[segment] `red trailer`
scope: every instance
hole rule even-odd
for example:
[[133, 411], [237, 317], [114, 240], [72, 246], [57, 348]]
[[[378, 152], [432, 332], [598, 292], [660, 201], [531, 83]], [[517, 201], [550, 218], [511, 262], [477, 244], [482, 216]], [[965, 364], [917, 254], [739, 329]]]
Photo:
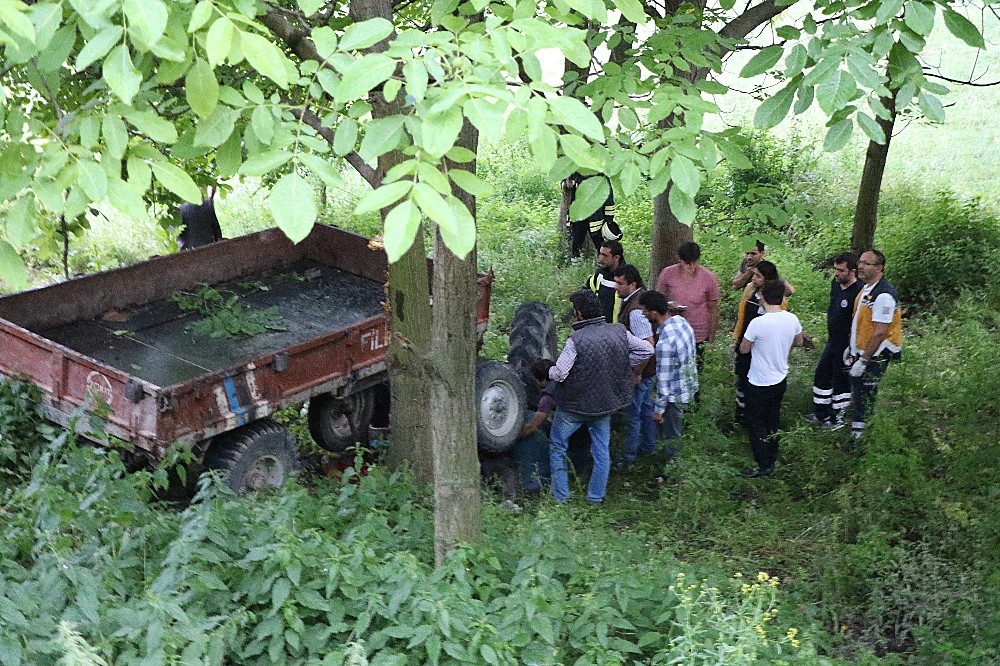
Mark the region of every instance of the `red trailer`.
[[[376, 402], [387, 403], [386, 358], [390, 337], [383, 303], [387, 264], [385, 253], [363, 237], [318, 223], [306, 239], [297, 245], [274, 229], [0, 298], [0, 377], [32, 381], [43, 390], [43, 410], [50, 420], [65, 426], [88, 397], [98, 398], [110, 408], [105, 432], [129, 443], [134, 452], [155, 463], [173, 442], [189, 443], [209, 467], [221, 470], [237, 493], [279, 483], [299, 464], [295, 437], [268, 417], [276, 410], [309, 401], [310, 430], [318, 444], [335, 451], [366, 439]], [[249, 311], [275, 312], [273, 326], [259, 333], [233, 338], [194, 333], [191, 328], [204, 314], [181, 309], [175, 294], [193, 292], [206, 284], [234, 298]], [[513, 373], [497, 373], [493, 367], [487, 385], [479, 386], [479, 430], [493, 450], [512, 444], [520, 425], [524, 391]], [[486, 330], [492, 275], [480, 277], [479, 332]], [[81, 434], [88, 434], [89, 418], [77, 422]]]

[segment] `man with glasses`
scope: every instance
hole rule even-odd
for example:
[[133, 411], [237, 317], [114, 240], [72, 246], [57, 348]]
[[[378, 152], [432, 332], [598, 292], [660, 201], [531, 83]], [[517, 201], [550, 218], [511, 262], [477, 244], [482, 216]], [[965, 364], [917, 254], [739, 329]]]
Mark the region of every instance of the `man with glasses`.
[[902, 339], [901, 314], [896, 291], [884, 276], [886, 262], [885, 255], [874, 248], [863, 253], [858, 262], [857, 276], [865, 284], [857, 297], [851, 329], [850, 344], [844, 355], [845, 365], [849, 367], [853, 406], [852, 435], [856, 440], [862, 437], [867, 423], [873, 415], [879, 384], [891, 360], [898, 360], [901, 356]]

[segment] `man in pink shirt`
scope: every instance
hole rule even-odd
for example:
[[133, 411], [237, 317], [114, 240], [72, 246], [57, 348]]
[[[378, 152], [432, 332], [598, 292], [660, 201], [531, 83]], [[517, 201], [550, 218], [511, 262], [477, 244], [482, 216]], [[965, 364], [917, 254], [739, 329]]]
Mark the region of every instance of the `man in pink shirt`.
[[681, 245], [678, 249], [679, 263], [664, 268], [657, 279], [656, 290], [667, 295], [668, 299], [687, 307], [684, 314], [695, 333], [699, 370], [701, 366], [705, 343], [714, 341], [719, 323], [719, 301], [720, 295], [718, 278], [714, 273], [699, 265], [700, 249], [697, 243], [690, 241]]

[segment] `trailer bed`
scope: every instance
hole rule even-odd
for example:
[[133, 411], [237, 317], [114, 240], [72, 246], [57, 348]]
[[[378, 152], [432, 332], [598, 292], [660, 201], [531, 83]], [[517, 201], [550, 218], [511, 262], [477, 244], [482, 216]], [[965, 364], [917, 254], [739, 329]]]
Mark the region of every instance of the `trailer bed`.
[[286, 266], [249, 275], [212, 286], [223, 293], [239, 295], [240, 303], [253, 312], [276, 308], [281, 316], [273, 323], [285, 330], [268, 330], [251, 336], [213, 337], [193, 332], [192, 326], [204, 317], [202, 313], [182, 310], [170, 297], [124, 310], [115, 309], [93, 318], [38, 331], [42, 336], [106, 365], [161, 387], [178, 384], [275, 354], [330, 333], [345, 330], [358, 322], [382, 314], [383, 284], [310, 260], [301, 260]]

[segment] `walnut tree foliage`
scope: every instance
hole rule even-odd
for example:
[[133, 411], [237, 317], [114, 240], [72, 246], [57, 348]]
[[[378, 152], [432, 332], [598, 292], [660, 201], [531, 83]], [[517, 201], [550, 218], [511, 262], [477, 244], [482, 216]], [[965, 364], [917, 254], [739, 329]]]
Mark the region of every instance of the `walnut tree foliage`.
[[[577, 170], [605, 173], [618, 195], [630, 196], [648, 179], [653, 196], [668, 191], [671, 211], [683, 222], [692, 222], [703, 174], [723, 158], [744, 164], [732, 131], [707, 131], [703, 120], [718, 110], [710, 95], [726, 92], [716, 75], [753, 30], [770, 24], [775, 38], [742, 68], [743, 77], [770, 72], [784, 82], [761, 103], [756, 121], [767, 128], [816, 104], [830, 117], [827, 148], [843, 147], [856, 123], [873, 140], [885, 140], [875, 119], [888, 113], [881, 100], [893, 92], [899, 109], [914, 100], [927, 117], [941, 118], [943, 87], [924, 78], [917, 57], [939, 13], [950, 31], [974, 47], [984, 46], [979, 30], [951, 2], [915, 0], [822, 0], [811, 4], [766, 0], [737, 7], [734, 1], [659, 4], [634, 0], [439, 0], [396, 7], [395, 19], [352, 20], [350, 5], [313, 0], [262, 2], [255, 0], [0, 0], [0, 96], [0, 204], [8, 208], [0, 239], [0, 279], [17, 288], [26, 282], [21, 254], [34, 241], [56, 233], [46, 219], [80, 220], [92, 205], [105, 202], [129, 216], [143, 217], [153, 193], [165, 191], [190, 202], [202, 199], [200, 185], [237, 176], [266, 177], [273, 183], [267, 203], [279, 226], [296, 242], [306, 236], [318, 213], [309, 173], [336, 187], [345, 160], [376, 186], [358, 205], [357, 212], [386, 211], [384, 239], [391, 260], [411, 245], [422, 220], [434, 222], [451, 251], [463, 258], [475, 247], [475, 218], [454, 194], [453, 186], [476, 196], [490, 191], [474, 172], [458, 167], [476, 156], [455, 143], [466, 120], [489, 140], [527, 138], [537, 164], [555, 180]], [[544, 78], [540, 50], [553, 48], [569, 67], [592, 71], [569, 96]], [[578, 194], [574, 215], [595, 209], [606, 197], [609, 181], [591, 178]], [[398, 149], [406, 158], [383, 174], [376, 167], [378, 157]], [[601, 46], [624, 55], [600, 65], [594, 55]], [[396, 101], [391, 113], [373, 113], [374, 106]]]

